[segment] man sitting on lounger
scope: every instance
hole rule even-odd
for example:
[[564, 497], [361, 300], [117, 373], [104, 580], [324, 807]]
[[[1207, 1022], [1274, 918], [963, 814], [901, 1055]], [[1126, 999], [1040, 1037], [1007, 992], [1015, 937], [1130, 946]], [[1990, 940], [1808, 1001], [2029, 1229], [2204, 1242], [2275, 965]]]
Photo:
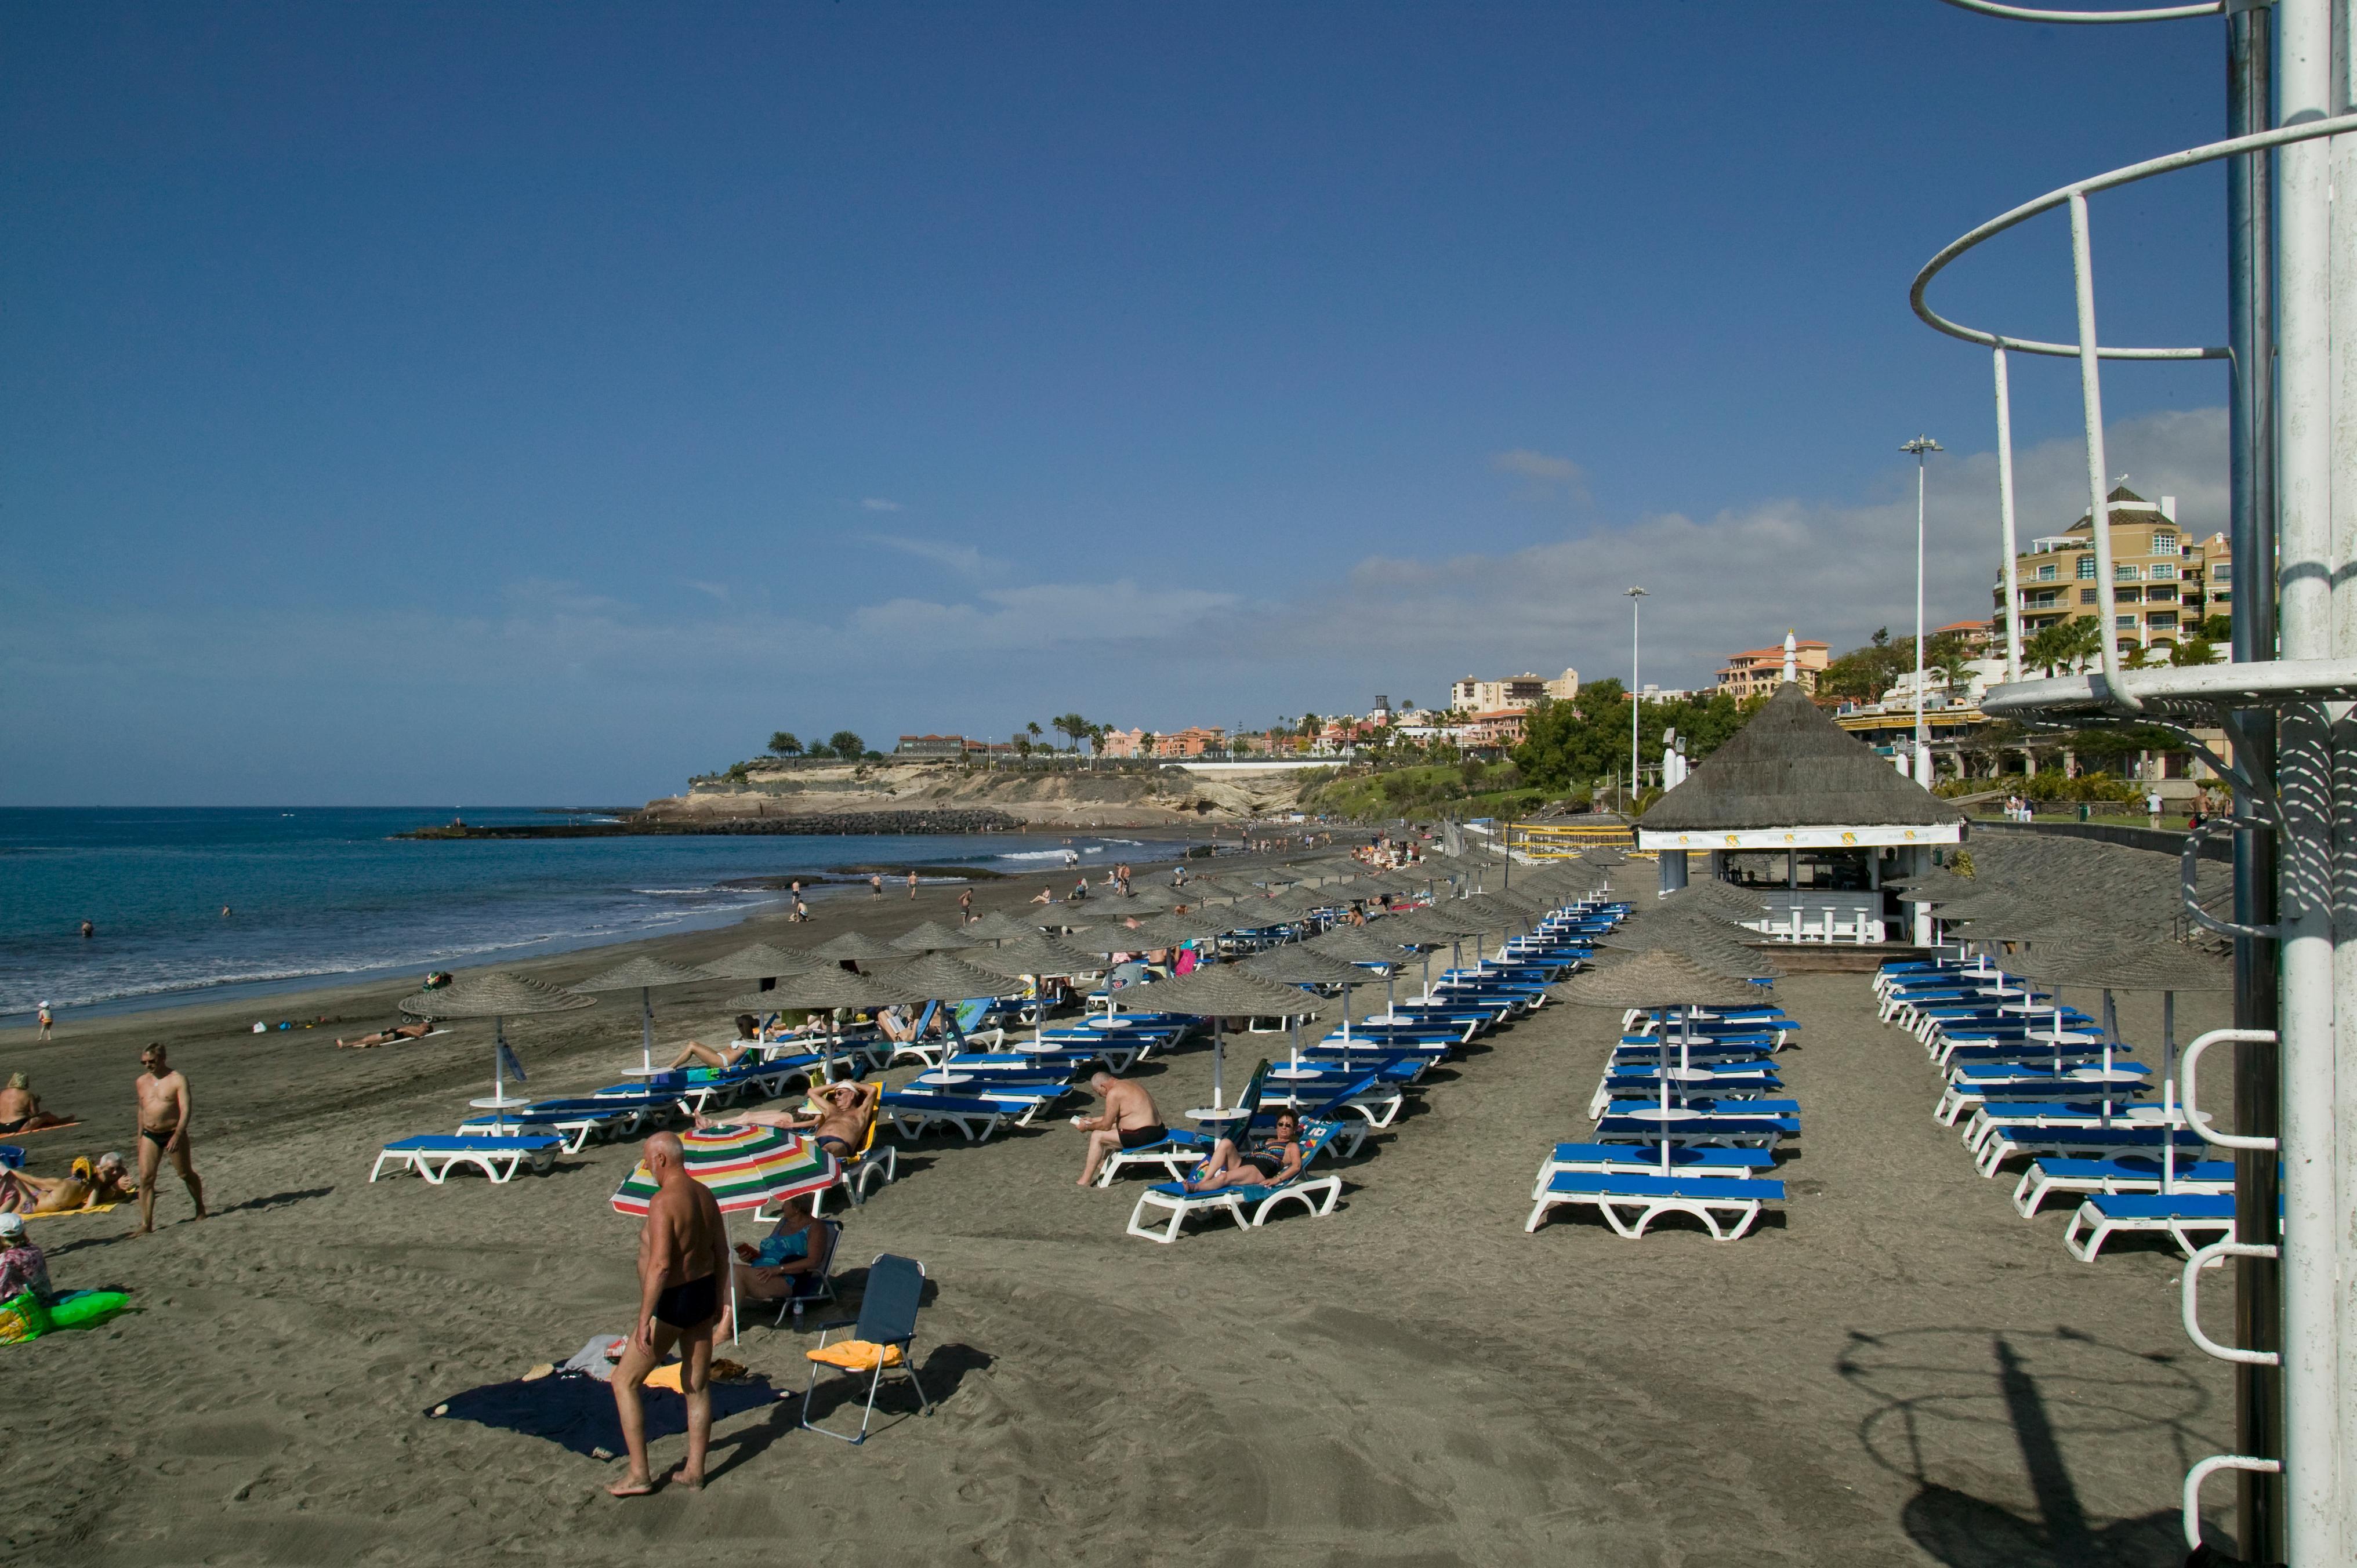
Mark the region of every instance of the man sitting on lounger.
[[335, 1041], [339, 1048], [370, 1048], [406, 1040], [419, 1039], [433, 1032], [436, 1026], [427, 1021], [414, 1021], [395, 1024], [382, 1031], [362, 1036], [349, 1041], [339, 1037]]
[[699, 1115], [694, 1122], [698, 1128], [730, 1125], [763, 1125], [796, 1132], [808, 1131], [820, 1148], [847, 1165], [866, 1143], [880, 1101], [881, 1087], [854, 1080], [825, 1085], [813, 1091], [810, 1099], [821, 1108], [813, 1114], [760, 1111], [738, 1112], [718, 1118]]
[[1217, 1139], [1211, 1157], [1186, 1185], [1189, 1192], [1209, 1192], [1230, 1187], [1253, 1185], [1275, 1186], [1294, 1179], [1302, 1166], [1301, 1124], [1295, 1112], [1279, 1112], [1270, 1136], [1251, 1142], [1243, 1149], [1227, 1136]]
[[1075, 1117], [1072, 1124], [1090, 1134], [1084, 1166], [1077, 1186], [1091, 1187], [1103, 1160], [1115, 1149], [1131, 1150], [1159, 1143], [1168, 1133], [1148, 1091], [1141, 1085], [1101, 1070], [1091, 1077], [1088, 1086], [1105, 1101], [1103, 1112], [1092, 1117]]
[[[832, 1237], [825, 1224], [813, 1214], [808, 1197], [797, 1196], [787, 1200], [771, 1233], [757, 1247], [748, 1243], [737, 1243], [734, 1276], [736, 1294], [750, 1300], [773, 1301], [792, 1299], [825, 1276]], [[733, 1327], [724, 1306], [722, 1322], [716, 1330], [716, 1337], [727, 1336]]]
[[19, 1072], [9, 1075], [5, 1089], [0, 1089], [0, 1135], [40, 1131], [46, 1128], [70, 1124], [71, 1119], [42, 1111], [38, 1098], [29, 1090], [26, 1076]]
[[76, 1159], [71, 1174], [59, 1177], [42, 1177], [17, 1171], [0, 1170], [0, 1211], [31, 1214], [66, 1213], [108, 1206], [136, 1195], [135, 1187], [130, 1180], [123, 1155], [109, 1152], [93, 1163], [86, 1159]]

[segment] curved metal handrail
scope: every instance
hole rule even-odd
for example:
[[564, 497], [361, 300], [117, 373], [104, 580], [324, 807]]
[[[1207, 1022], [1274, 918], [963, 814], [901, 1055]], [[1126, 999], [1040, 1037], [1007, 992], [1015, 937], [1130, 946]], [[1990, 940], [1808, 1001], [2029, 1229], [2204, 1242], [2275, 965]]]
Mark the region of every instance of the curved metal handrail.
[[2090, 24], [2129, 23], [2181, 19], [2221, 15], [2224, 9], [2224, 0], [2203, 0], [2200, 3], [2135, 11], [2051, 11], [1998, 4], [1992, 0], [1943, 0], [1946, 4], [1966, 10], [2000, 18], [2061, 24]]
[[[2079, 358], [2080, 346], [2012, 338], [1967, 327], [1941, 316], [1924, 302], [1929, 284], [1957, 257], [1996, 235], [2084, 196], [2210, 162], [2302, 141], [2357, 131], [2357, 113], [2311, 121], [2194, 147], [2099, 174], [2056, 189], [1988, 220], [1943, 248], [1919, 272], [1910, 288], [1910, 303], [1918, 317], [1939, 332], [1978, 345], [2062, 358]], [[2097, 348], [2099, 358], [2168, 360], [2227, 358], [2226, 348], [2166, 349]]]

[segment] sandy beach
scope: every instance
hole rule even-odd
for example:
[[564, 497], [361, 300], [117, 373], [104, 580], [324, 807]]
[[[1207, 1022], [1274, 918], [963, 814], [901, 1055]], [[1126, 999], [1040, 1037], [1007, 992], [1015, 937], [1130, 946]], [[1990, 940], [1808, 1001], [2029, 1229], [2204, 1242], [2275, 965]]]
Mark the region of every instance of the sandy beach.
[[[253, 1004], [203, 1004], [76, 1024], [51, 1045], [12, 1033], [0, 1053], [81, 1126], [26, 1139], [38, 1172], [131, 1141], [137, 1047], [163, 1038], [194, 1087], [196, 1153], [216, 1214], [200, 1225], [167, 1173], [153, 1238], [129, 1238], [136, 1210], [35, 1221], [59, 1285], [126, 1288], [140, 1310], [102, 1328], [7, 1350], [8, 1419], [0, 1424], [0, 1543], [25, 1563], [640, 1563], [668, 1550], [722, 1563], [780, 1553], [866, 1563], [1200, 1562], [1614, 1564], [2156, 1564], [2177, 1562], [2176, 1491], [2188, 1462], [2232, 1444], [2229, 1380], [2179, 1328], [2176, 1256], [2126, 1241], [2088, 1267], [2062, 1250], [2067, 1202], [2026, 1223], [1930, 1112], [1937, 1080], [1912, 1038], [1877, 1025], [1865, 975], [1792, 976], [1777, 992], [1804, 1031], [1782, 1070], [1804, 1113], [1784, 1213], [1734, 1245], [1670, 1225], [1635, 1243], [1582, 1219], [1523, 1233], [1533, 1173], [1554, 1141], [1579, 1133], [1615, 1018], [1552, 1004], [1436, 1074], [1352, 1166], [1339, 1209], [1246, 1232], [1204, 1226], [1167, 1248], [1122, 1234], [1134, 1191], [1076, 1189], [1082, 1138], [1059, 1120], [974, 1147], [936, 1137], [909, 1148], [898, 1182], [847, 1216], [842, 1255], [853, 1273], [880, 1251], [922, 1259], [938, 1291], [921, 1320], [916, 1359], [938, 1408], [852, 1448], [797, 1430], [799, 1397], [734, 1413], [718, 1425], [712, 1485], [621, 1505], [600, 1490], [620, 1469], [546, 1442], [425, 1412], [628, 1326], [635, 1227], [606, 1206], [636, 1151], [598, 1144], [513, 1185], [365, 1179], [382, 1141], [451, 1127], [489, 1078], [488, 1025], [468, 1023], [425, 1045], [339, 1052], [330, 1028], [253, 1036]], [[517, 966], [565, 983], [641, 950], [688, 962], [763, 938], [789, 943], [955, 917], [955, 890], [831, 898], [813, 929], [770, 920]], [[510, 1023], [535, 1095], [587, 1091], [637, 1058], [637, 1007], [611, 998], [593, 1011]], [[274, 998], [270, 1015], [381, 1021], [408, 983]], [[659, 999], [659, 1040], [726, 1037], [726, 982]], [[758, 1326], [728, 1355], [798, 1393], [811, 1336]], [[1140, 1071], [1168, 1114], [1207, 1102], [1211, 1053], [1196, 1046]], [[2225, 1022], [2222, 998], [2179, 999], [2180, 1038]], [[2157, 1038], [2158, 999], [2126, 996], [2128, 1037]], [[979, 889], [977, 908], [1017, 907], [1029, 884]], [[1630, 865], [1622, 891], [1648, 897], [1652, 867]], [[680, 1458], [676, 1436], [655, 1444], [659, 1471]]]

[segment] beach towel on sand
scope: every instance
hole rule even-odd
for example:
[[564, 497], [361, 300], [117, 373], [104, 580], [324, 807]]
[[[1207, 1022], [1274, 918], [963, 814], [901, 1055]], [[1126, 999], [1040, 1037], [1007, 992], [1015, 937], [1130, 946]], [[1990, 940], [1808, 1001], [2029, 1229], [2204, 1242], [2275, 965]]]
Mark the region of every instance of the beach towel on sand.
[[[562, 1373], [531, 1381], [511, 1380], [468, 1390], [425, 1412], [425, 1416], [458, 1420], [548, 1440], [584, 1456], [611, 1458], [626, 1451], [610, 1387], [582, 1373]], [[713, 1416], [716, 1423], [791, 1396], [773, 1389], [763, 1377], [712, 1384]], [[650, 1441], [686, 1433], [686, 1406], [680, 1393], [649, 1389], [641, 1394]]]

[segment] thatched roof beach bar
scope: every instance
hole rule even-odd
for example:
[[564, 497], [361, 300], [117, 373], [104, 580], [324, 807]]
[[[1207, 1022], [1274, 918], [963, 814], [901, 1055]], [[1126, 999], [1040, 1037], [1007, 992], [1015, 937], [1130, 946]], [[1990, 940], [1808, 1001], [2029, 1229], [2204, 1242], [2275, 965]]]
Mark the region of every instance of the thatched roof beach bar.
[[1761, 893], [1766, 929], [1806, 940], [1882, 940], [1885, 858], [1895, 858], [1894, 873], [1912, 875], [1929, 868], [1931, 849], [1962, 842], [1963, 814], [1896, 770], [1824, 714], [1795, 682], [1782, 684], [1748, 725], [1647, 811], [1637, 826], [1638, 848], [1660, 853], [1664, 897], [1687, 886], [1689, 854], [1705, 851], [1714, 879], [1736, 879], [1728, 856], [1752, 851], [1783, 855], [1784, 888]]

